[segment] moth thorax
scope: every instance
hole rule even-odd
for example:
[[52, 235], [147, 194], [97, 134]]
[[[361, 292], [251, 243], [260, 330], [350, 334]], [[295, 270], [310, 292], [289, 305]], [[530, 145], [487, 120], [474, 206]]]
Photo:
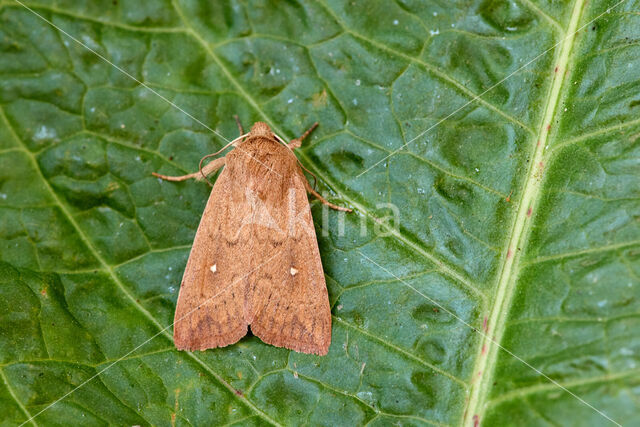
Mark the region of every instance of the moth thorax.
[[251, 130], [251, 136], [262, 136], [267, 137], [271, 139], [273, 138], [273, 133], [269, 126], [266, 123], [262, 122], [256, 122], [253, 126]]

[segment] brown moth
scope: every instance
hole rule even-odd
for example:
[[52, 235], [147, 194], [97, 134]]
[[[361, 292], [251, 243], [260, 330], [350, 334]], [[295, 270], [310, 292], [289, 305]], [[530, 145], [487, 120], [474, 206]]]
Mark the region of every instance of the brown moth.
[[326, 285], [307, 195], [307, 191], [332, 208], [345, 211], [351, 210], [331, 204], [319, 195], [309, 184], [292, 150], [299, 147], [302, 141], [315, 127], [317, 123], [300, 137], [284, 145], [265, 123], [257, 122], [245, 136], [238, 121], [241, 136], [232, 142], [235, 148], [223, 157], [217, 158], [196, 173], [179, 177], [154, 175], [167, 180], [180, 181], [191, 178], [201, 179], [224, 166], [214, 185], [198, 228], [182, 280], [174, 321], [174, 343], [179, 350], [203, 350], [233, 344], [245, 336], [250, 325], [252, 333], [267, 343], [305, 353], [327, 355], [331, 339], [331, 314]]

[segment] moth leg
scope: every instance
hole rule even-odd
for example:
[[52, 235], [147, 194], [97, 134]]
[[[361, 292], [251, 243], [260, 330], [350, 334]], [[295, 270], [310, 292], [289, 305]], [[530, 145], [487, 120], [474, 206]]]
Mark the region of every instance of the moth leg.
[[243, 127], [239, 119], [238, 115], [234, 115], [234, 118], [238, 127], [239, 131], [239, 135], [244, 135]]
[[287, 146], [292, 149], [295, 149], [300, 147], [302, 143], [302, 139], [303, 140], [318, 126], [318, 122], [315, 122], [313, 125], [298, 138], [291, 140], [291, 141]]
[[202, 168], [202, 172], [198, 171], [193, 173], [181, 176], [168, 176], [155, 173], [152, 173], [152, 175], [167, 181], [172, 181], [176, 182], [183, 181], [190, 179], [195, 179], [199, 181], [205, 180], [203, 176], [208, 176], [214, 172], [222, 167], [225, 163], [225, 157], [221, 157], [215, 159], [206, 165]]
[[306, 178], [303, 177], [303, 180], [306, 190], [314, 196], [323, 204], [333, 209], [340, 211], [348, 212], [352, 212], [352, 209], [342, 207], [334, 204], [328, 201], [317, 192], [309, 183]]

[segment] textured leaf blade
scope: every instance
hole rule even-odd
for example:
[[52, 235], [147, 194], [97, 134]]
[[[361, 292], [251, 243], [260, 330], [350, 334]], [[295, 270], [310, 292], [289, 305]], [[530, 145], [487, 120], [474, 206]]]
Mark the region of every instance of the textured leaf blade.
[[[225, 143], [194, 121], [18, 4], [4, 3], [0, 9], [0, 285], [2, 308], [0, 403], [11, 425], [25, 420], [97, 374], [93, 379], [35, 418], [37, 424], [100, 423], [134, 424], [474, 424], [603, 424], [604, 417], [499, 348], [504, 347], [621, 424], [637, 423], [638, 378], [638, 165], [638, 2], [581, 2], [387, 2], [217, 3], [157, 0], [142, 4], [30, 3], [33, 10], [229, 139], [238, 133], [231, 116], [238, 114], [245, 124], [266, 119], [282, 137], [292, 138], [316, 120], [322, 124], [300, 153], [301, 161], [319, 177], [324, 190], [357, 211], [346, 217], [313, 208], [335, 321], [330, 354], [322, 359], [271, 347], [250, 336], [233, 347], [200, 353], [175, 352], [166, 326], [171, 325], [179, 282], [208, 191], [206, 185], [161, 183], [150, 172], [178, 174], [193, 170], [202, 155], [219, 149]], [[397, 228], [379, 221], [393, 212], [391, 205], [400, 208]], [[548, 52], [520, 69], [547, 48]]]

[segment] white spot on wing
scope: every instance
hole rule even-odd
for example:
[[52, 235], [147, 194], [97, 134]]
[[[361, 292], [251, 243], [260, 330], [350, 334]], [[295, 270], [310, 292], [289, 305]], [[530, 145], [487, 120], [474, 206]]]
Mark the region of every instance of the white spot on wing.
[[290, 273], [293, 277], [294, 276], [298, 273], [298, 270], [292, 267], [290, 269]]
[[210, 271], [213, 273], [215, 273], [217, 270], [217, 266], [218, 265], [214, 264], [210, 267]]

